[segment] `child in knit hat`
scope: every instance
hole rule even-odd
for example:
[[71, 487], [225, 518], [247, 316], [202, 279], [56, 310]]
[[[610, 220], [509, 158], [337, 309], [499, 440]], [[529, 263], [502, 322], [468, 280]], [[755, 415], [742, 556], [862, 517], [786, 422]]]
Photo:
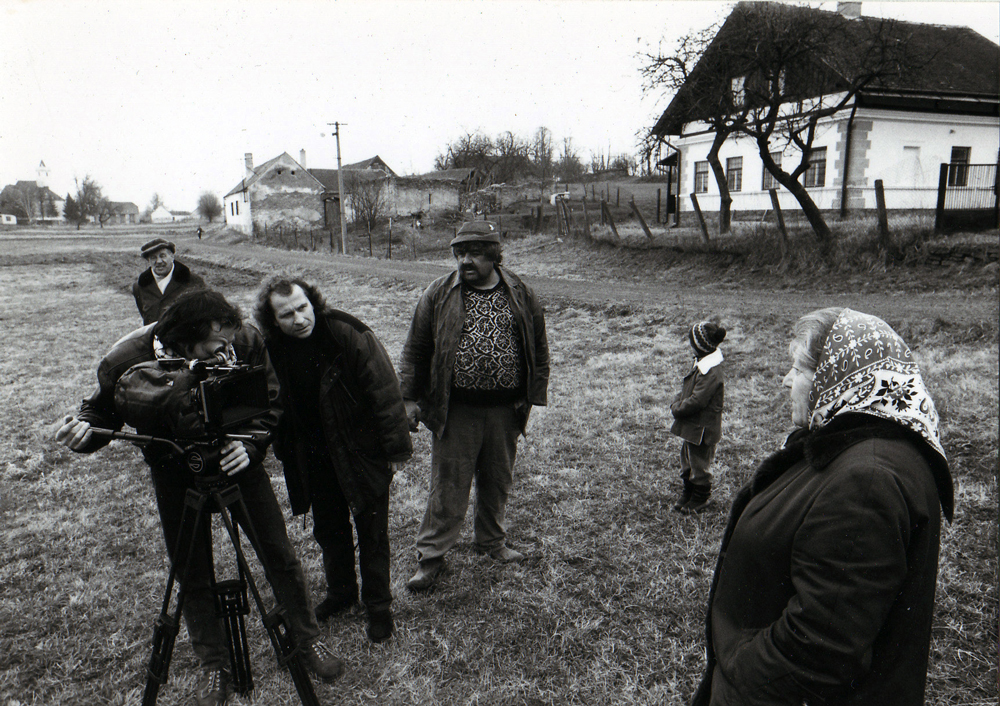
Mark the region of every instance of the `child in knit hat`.
[[670, 432], [682, 438], [681, 465], [682, 492], [673, 509], [684, 514], [700, 513], [709, 506], [712, 486], [712, 475], [709, 470], [721, 435], [721, 421], [724, 398], [723, 356], [718, 346], [725, 339], [726, 329], [710, 321], [701, 321], [691, 327], [688, 337], [696, 356], [693, 367], [683, 380], [682, 389], [671, 404], [671, 411], [675, 419]]

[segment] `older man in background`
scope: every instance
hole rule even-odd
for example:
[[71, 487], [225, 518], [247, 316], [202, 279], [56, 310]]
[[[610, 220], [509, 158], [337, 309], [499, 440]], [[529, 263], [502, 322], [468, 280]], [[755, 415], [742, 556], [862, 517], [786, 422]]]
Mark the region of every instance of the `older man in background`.
[[140, 253], [149, 265], [133, 285], [132, 292], [144, 325], [157, 321], [168, 306], [176, 300], [182, 293], [198, 288], [204, 288], [205, 284], [201, 277], [192, 273], [188, 267], [173, 258], [177, 248], [173, 243], [161, 238], [156, 238], [143, 245]]

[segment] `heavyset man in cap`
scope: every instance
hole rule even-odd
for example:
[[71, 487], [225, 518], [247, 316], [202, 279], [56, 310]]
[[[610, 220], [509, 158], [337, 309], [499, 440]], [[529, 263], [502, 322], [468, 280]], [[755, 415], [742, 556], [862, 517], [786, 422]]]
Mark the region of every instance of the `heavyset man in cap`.
[[419, 300], [401, 358], [401, 386], [410, 428], [416, 430], [420, 420], [432, 431], [431, 483], [427, 507], [416, 541], [418, 569], [406, 586], [413, 592], [432, 588], [445, 566], [444, 557], [458, 539], [468, 505], [472, 480], [477, 485], [474, 536], [476, 550], [502, 562], [522, 560], [524, 555], [506, 545], [505, 514], [519, 434], [524, 434], [531, 405], [546, 405], [549, 359], [542, 308], [531, 288], [502, 266], [502, 247], [495, 225], [484, 220], [464, 224], [451, 242], [457, 270], [431, 283]]
[[149, 264], [149, 268], [140, 274], [132, 289], [137, 307], [145, 325], [158, 321], [162, 313], [183, 293], [192, 289], [204, 288], [205, 284], [201, 277], [192, 273], [188, 267], [173, 258], [177, 248], [173, 243], [161, 238], [156, 238], [143, 245], [141, 249], [141, 255]]

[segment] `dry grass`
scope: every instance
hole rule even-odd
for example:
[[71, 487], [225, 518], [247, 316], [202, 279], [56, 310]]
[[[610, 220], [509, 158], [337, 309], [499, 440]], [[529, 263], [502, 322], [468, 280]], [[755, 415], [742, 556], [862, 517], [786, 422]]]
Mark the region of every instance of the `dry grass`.
[[[778, 447], [788, 426], [781, 388], [788, 322], [753, 312], [732, 312], [727, 324], [727, 408], [716, 466], [719, 510], [693, 519], [668, 512], [676, 488], [677, 440], [670, 436], [668, 404], [689, 361], [682, 314], [670, 303], [622, 315], [563, 302], [549, 303], [547, 318], [553, 361], [549, 408], [536, 410], [520, 448], [509, 518], [511, 543], [530, 557], [521, 565], [499, 566], [473, 554], [468, 527], [438, 591], [413, 597], [402, 588], [413, 567], [413, 540], [425, 503], [429, 464], [428, 431], [415, 436], [417, 453], [394, 482], [390, 524], [398, 636], [381, 647], [369, 644], [359, 612], [332, 621], [324, 628], [330, 642], [349, 662], [349, 674], [334, 686], [315, 685], [322, 702], [352, 704], [685, 704], [703, 668], [703, 617], [706, 595], [730, 498], [763, 456]], [[90, 390], [97, 361], [115, 339], [139, 323], [126, 284], [135, 274], [133, 256], [114, 253], [51, 258], [40, 252], [0, 258], [0, 311], [6, 340], [0, 363], [0, 508], [4, 527], [0, 558], [0, 704], [128, 704], [137, 702], [167, 566], [147, 472], [137, 452], [120, 442], [93, 456], [75, 455], [50, 442], [51, 423]], [[942, 413], [944, 441], [953, 463], [958, 499], [956, 522], [944, 530], [927, 704], [997, 703], [996, 485], [998, 376], [996, 340], [971, 340], [901, 316]], [[317, 268], [310, 272], [331, 301], [370, 323], [397, 360], [419, 290], [403, 284], [338, 276]], [[265, 637], [252, 627], [257, 698], [236, 703], [297, 704], [289, 679], [277, 669]], [[197, 679], [194, 659], [183, 630], [160, 704], [186, 703]], [[246, 308], [259, 277], [219, 266], [207, 278]], [[297, 520], [288, 527], [319, 597], [322, 571], [309, 528]], [[279, 499], [286, 502], [279, 468], [268, 458]], [[557, 273], [560, 261], [538, 259], [537, 266]], [[514, 270], [533, 255], [512, 253]]]

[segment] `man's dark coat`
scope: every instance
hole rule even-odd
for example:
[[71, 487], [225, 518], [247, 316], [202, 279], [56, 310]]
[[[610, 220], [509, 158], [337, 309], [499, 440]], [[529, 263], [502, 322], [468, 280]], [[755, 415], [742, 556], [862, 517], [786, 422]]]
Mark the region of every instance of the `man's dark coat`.
[[[319, 395], [324, 439], [344, 495], [356, 516], [387, 492], [393, 475], [390, 463], [406, 461], [412, 455], [412, 444], [399, 383], [390, 359], [373, 332], [359, 320], [341, 311], [329, 310], [325, 313], [317, 313], [316, 322], [329, 346], [327, 359], [322, 369]], [[290, 389], [288, 364], [282, 343], [285, 335], [278, 333], [267, 339], [272, 362], [282, 386], [283, 413], [274, 444], [275, 455], [282, 461], [292, 511], [295, 516], [307, 512], [311, 503], [308, 480], [310, 441], [302, 432], [310, 426], [301, 423], [297, 406], [288, 399], [285, 391]]]
[[150, 268], [141, 273], [132, 287], [132, 292], [138, 309], [143, 319], [143, 324], [147, 325], [158, 320], [167, 307], [183, 293], [192, 289], [205, 288], [205, 283], [201, 277], [191, 272], [189, 268], [175, 259], [172, 277], [164, 292], [160, 292]]

